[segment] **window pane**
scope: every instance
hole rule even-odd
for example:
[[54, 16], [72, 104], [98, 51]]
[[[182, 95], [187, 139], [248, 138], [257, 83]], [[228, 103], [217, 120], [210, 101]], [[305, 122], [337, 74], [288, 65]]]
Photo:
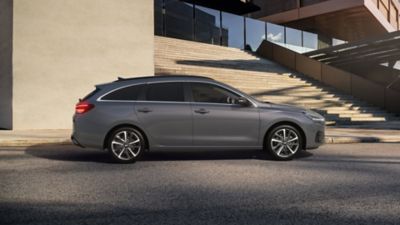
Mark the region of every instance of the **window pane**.
[[184, 96], [183, 87], [182, 83], [157, 83], [155, 84], [149, 84], [147, 87], [146, 100], [151, 101], [170, 101], [183, 102], [184, 100]]
[[154, 16], [155, 30], [155, 34], [158, 35], [163, 35], [163, 19], [162, 10], [163, 0], [154, 0], [155, 7], [154, 8]]
[[305, 51], [310, 51], [318, 49], [318, 35], [313, 33], [307, 32], [303, 32], [303, 45], [305, 49]]
[[216, 10], [211, 9], [199, 6], [196, 6], [195, 15], [196, 20], [195, 29], [196, 41], [213, 44], [219, 45], [220, 43], [220, 12]]
[[267, 23], [267, 40], [268, 40], [272, 42], [284, 43], [284, 27], [282, 26], [277, 25], [269, 23]]
[[193, 5], [191, 4], [185, 3], [178, 0], [165, 0], [166, 18], [166, 36], [182, 39], [191, 40], [193, 39]]
[[136, 85], [132, 86], [120, 89], [110, 93], [102, 98], [104, 100], [137, 100], [141, 90], [142, 89], [144, 85]]
[[232, 47], [243, 49], [244, 47], [244, 20], [242, 16], [238, 16], [233, 14], [222, 12], [222, 45]]
[[319, 34], [318, 37], [318, 48], [321, 49], [326, 48], [332, 46], [332, 38]]
[[332, 45], [334, 46], [342, 44], [345, 44], [346, 42], [342, 40], [333, 38], [332, 41]]
[[237, 95], [229, 91], [214, 85], [195, 83], [191, 84], [193, 100], [195, 102], [217, 103], [223, 103], [227, 104], [234, 98], [238, 97]]
[[286, 27], [286, 44], [297, 47], [300, 46], [302, 46], [302, 42], [301, 31], [299, 30]]
[[250, 18], [246, 18], [246, 48], [250, 47], [251, 48], [247, 50], [255, 51], [257, 50], [261, 43], [265, 38], [265, 23], [261, 21], [252, 19]]

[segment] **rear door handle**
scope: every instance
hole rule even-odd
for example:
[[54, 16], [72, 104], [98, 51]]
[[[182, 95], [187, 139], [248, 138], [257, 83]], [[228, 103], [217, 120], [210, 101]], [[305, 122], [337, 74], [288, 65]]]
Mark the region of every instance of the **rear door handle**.
[[138, 112], [147, 113], [151, 112], [153, 111], [147, 108], [142, 108], [137, 110]]
[[201, 108], [201, 109], [196, 110], [193, 112], [200, 114], [205, 114], [209, 113], [209, 111], [205, 109]]

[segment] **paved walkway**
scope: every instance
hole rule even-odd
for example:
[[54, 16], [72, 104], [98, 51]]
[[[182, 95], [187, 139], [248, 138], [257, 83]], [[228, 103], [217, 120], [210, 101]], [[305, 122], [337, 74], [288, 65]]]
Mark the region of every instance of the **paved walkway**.
[[[395, 126], [385, 127], [383, 123], [382, 126], [369, 126], [335, 127], [326, 127], [326, 137], [325, 142], [328, 144], [355, 143], [361, 143], [365, 142], [376, 143], [400, 143], [400, 126]], [[67, 129], [59, 129], [57, 130], [20, 130], [10, 131], [0, 130], [0, 146], [29, 146], [43, 144], [72, 144], [70, 140], [71, 130]]]

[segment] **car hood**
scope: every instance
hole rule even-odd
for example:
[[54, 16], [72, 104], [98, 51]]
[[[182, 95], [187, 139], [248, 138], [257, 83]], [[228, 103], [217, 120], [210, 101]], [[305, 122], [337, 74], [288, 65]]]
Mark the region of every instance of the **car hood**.
[[267, 109], [269, 110], [273, 109], [278, 110], [290, 112], [297, 112], [299, 113], [308, 111], [310, 111], [306, 109], [301, 107], [291, 105], [279, 104], [271, 103], [267, 102], [269, 103], [263, 103], [259, 104], [259, 108], [263, 109]]

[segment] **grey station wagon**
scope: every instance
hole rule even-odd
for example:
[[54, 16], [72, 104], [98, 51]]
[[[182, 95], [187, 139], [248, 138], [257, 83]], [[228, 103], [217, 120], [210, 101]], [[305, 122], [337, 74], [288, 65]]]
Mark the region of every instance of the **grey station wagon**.
[[73, 120], [73, 133], [71, 138], [74, 143], [82, 147], [92, 147], [107, 150], [114, 159], [119, 162], [134, 162], [147, 150], [180, 149], [266, 149], [275, 159], [282, 160], [292, 159], [300, 150], [316, 148], [322, 144], [324, 139], [324, 117], [312, 111], [292, 106], [261, 102], [246, 94], [232, 87], [209, 78], [194, 76], [152, 76], [126, 79], [121, 78], [111, 83], [97, 85], [95, 90], [78, 102]]

